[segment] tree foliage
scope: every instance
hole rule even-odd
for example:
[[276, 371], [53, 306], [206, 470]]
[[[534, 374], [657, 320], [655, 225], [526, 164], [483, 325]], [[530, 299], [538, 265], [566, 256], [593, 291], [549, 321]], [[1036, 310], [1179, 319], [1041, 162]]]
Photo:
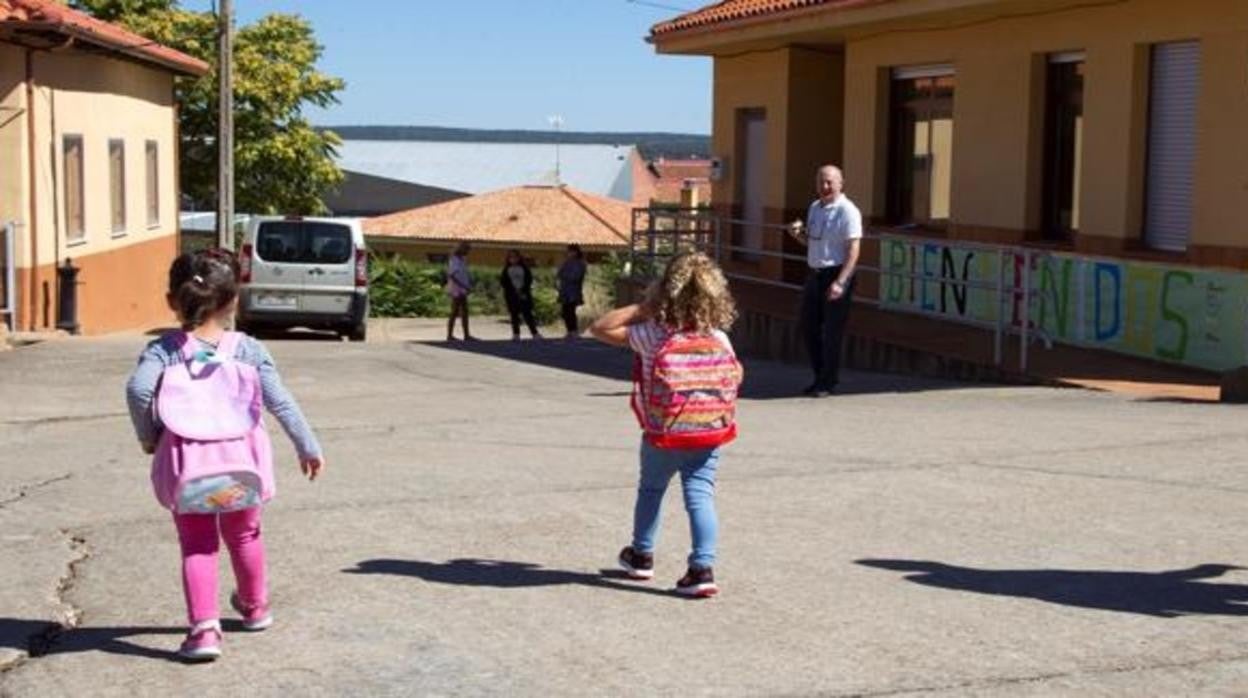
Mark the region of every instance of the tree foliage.
[[[325, 107], [335, 104], [346, 83], [315, 69], [324, 49], [317, 43], [311, 23], [297, 15], [274, 13], [237, 29], [234, 45], [235, 210], [251, 213], [318, 213], [326, 210], [321, 197], [343, 180], [334, 160], [335, 148], [342, 142], [334, 132], [315, 129], [303, 113], [308, 106]], [[217, 21], [214, 13], [185, 10], [174, 0], [72, 0], [72, 5], [104, 20], [119, 23], [136, 33], [208, 62], [213, 68], [202, 78], [179, 78], [176, 88], [180, 114], [182, 192], [201, 208], [215, 207], [218, 171], [216, 147], [218, 123], [217, 56]]]

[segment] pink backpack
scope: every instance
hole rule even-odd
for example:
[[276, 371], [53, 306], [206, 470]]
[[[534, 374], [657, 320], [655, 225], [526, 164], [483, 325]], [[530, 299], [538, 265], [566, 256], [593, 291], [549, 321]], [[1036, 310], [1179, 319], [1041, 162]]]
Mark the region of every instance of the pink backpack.
[[712, 448], [732, 441], [737, 435], [735, 416], [736, 401], [743, 376], [743, 368], [732, 350], [714, 335], [676, 332], [667, 337], [656, 351], [648, 381], [641, 374], [643, 364], [639, 355], [635, 364], [632, 406], [648, 441], [655, 447], [673, 449], [695, 449]]
[[156, 446], [151, 475], [155, 495], [162, 505], [177, 513], [218, 513], [250, 508], [270, 499], [274, 493], [271, 444], [262, 421], [262, 392], [256, 367], [234, 360], [242, 333], [225, 332], [215, 352], [196, 351], [194, 338], [183, 331], [180, 338], [180, 361], [167, 367], [160, 380], [155, 401], [155, 412], [164, 429]]

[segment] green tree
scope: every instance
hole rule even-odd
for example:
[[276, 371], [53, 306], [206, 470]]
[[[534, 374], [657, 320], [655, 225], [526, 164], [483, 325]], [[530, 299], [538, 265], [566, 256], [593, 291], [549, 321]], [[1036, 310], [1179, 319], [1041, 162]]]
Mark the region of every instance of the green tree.
[[[236, 210], [253, 213], [323, 213], [323, 195], [341, 182], [343, 175], [334, 162], [335, 148], [342, 143], [335, 133], [315, 129], [303, 113], [308, 106], [325, 107], [337, 103], [345, 82], [317, 71], [316, 64], [323, 52], [308, 21], [300, 16], [274, 13], [237, 29], [234, 60]], [[215, 14], [185, 10], [174, 0], [72, 0], [71, 5], [107, 21], [116, 22], [143, 36], [209, 62], [213, 69], [203, 78], [179, 78], [176, 89], [180, 112], [182, 192], [202, 207], [215, 206], [218, 168], [215, 144], [218, 126], [217, 55], [217, 24]]]

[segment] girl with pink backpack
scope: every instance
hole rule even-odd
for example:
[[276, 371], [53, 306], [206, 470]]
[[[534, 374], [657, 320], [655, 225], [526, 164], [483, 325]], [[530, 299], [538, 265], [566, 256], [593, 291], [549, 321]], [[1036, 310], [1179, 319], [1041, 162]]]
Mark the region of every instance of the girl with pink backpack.
[[631, 347], [635, 353], [632, 406], [643, 432], [640, 456], [640, 478], [635, 506], [632, 543], [619, 552], [618, 563], [633, 579], [648, 580], [654, 577], [654, 556], [662, 500], [671, 478], [679, 473], [692, 535], [692, 550], [685, 575], [676, 582], [676, 593], [697, 598], [713, 596], [719, 592], [713, 573], [718, 535], [718, 522], [714, 494], [721, 446], [736, 438], [735, 406], [743, 372], [726, 332], [736, 318], [735, 306], [722, 270], [703, 253], [685, 253], [674, 258], [648, 292], [646, 302], [610, 311], [590, 328], [594, 336], [605, 343]]
[[172, 512], [182, 553], [182, 576], [190, 629], [178, 653], [189, 661], [211, 661], [220, 656], [223, 636], [218, 609], [217, 575], [219, 538], [225, 539], [238, 585], [230, 600], [246, 631], [264, 630], [273, 623], [267, 591], [265, 551], [260, 529], [261, 507], [275, 492], [271, 445], [261, 417], [264, 408], [274, 415], [294, 444], [303, 473], [313, 481], [326, 464], [319, 444], [298, 406], [283, 385], [270, 354], [258, 340], [227, 329], [238, 301], [238, 261], [225, 250], [209, 250], [177, 257], [170, 268], [167, 301], [183, 326], [147, 345], [127, 385], [127, 399], [134, 428], [144, 453], [152, 454], [151, 481], [157, 501]]

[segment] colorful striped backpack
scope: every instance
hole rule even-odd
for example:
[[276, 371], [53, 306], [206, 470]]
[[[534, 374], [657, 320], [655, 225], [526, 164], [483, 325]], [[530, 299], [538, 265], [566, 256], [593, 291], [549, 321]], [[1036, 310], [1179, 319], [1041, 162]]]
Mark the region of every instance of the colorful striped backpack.
[[737, 433], [735, 415], [738, 393], [743, 377], [743, 368], [730, 347], [712, 334], [676, 332], [665, 338], [654, 355], [648, 379], [642, 375], [644, 364], [639, 355], [635, 361], [632, 406], [647, 439], [654, 447], [667, 449], [695, 449], [712, 448], [732, 441]]
[[213, 352], [195, 351], [195, 339], [185, 332], [180, 338], [180, 360], [167, 367], [161, 377], [155, 401], [156, 416], [164, 427], [154, 453], [151, 477], [157, 500], [175, 513], [217, 513], [247, 509], [268, 500], [274, 494], [271, 443], [262, 422], [262, 391], [256, 367], [234, 360], [242, 334], [227, 331]]

